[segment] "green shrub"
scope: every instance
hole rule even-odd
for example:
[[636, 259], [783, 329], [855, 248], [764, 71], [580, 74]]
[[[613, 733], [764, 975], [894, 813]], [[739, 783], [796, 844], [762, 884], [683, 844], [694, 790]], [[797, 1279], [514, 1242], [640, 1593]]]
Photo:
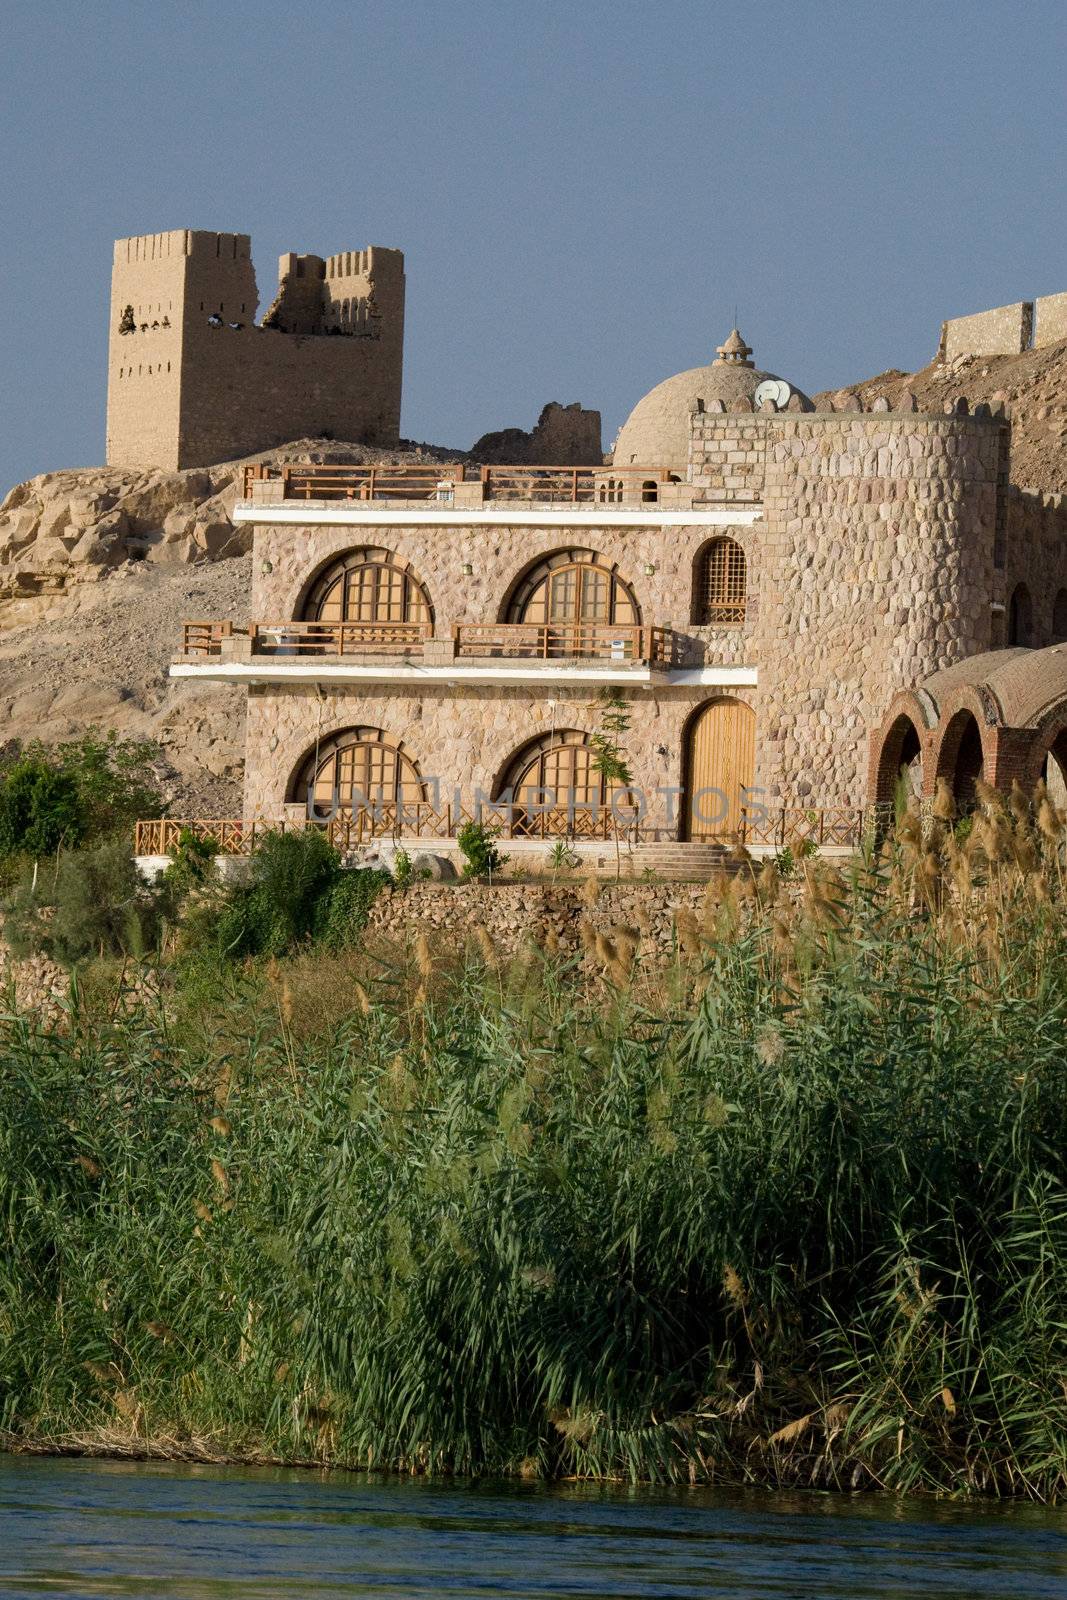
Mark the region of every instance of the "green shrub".
[[495, 841], [500, 835], [499, 827], [485, 824], [479, 821], [468, 821], [460, 829], [457, 835], [457, 843], [466, 860], [462, 876], [466, 878], [491, 877], [503, 867], [508, 858], [498, 850]]
[[317, 907], [314, 929], [315, 941], [331, 951], [354, 949], [360, 941], [359, 937], [365, 928], [370, 910], [379, 893], [393, 881], [387, 871], [371, 868], [357, 868], [342, 872]]
[[4, 933], [15, 954], [21, 957], [42, 951], [69, 967], [89, 957], [120, 956], [140, 957], [157, 945], [161, 926], [161, 896], [144, 883], [126, 845], [116, 841], [88, 849], [63, 853], [56, 868], [41, 872], [35, 867], [27, 869], [5, 908]]
[[265, 835], [251, 859], [249, 881], [233, 885], [223, 897], [215, 932], [215, 942], [220, 954], [229, 960], [253, 956], [281, 956], [312, 936], [325, 904], [342, 873], [339, 856], [322, 830], [311, 828], [295, 833], [272, 832]]
[[0, 858], [18, 852], [38, 856], [127, 834], [137, 818], [159, 814], [165, 809], [150, 766], [156, 747], [143, 742], [118, 740], [114, 732], [101, 739], [93, 729], [78, 740], [49, 747], [37, 740], [13, 752], [0, 775]]

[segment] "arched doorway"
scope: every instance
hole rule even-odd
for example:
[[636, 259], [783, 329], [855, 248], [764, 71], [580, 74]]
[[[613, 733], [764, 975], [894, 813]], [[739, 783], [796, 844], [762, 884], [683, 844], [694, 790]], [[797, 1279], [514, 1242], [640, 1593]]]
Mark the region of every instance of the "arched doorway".
[[1052, 623], [1052, 644], [1067, 642], [1067, 588], [1061, 588], [1057, 593], [1053, 604]]
[[[543, 653], [552, 657], [597, 653], [590, 648], [599, 625], [620, 628], [620, 648], [626, 652], [627, 628], [634, 634], [642, 619], [633, 590], [612, 566], [591, 550], [571, 549], [554, 553], [529, 569], [517, 582], [505, 608], [505, 620], [510, 623], [536, 625], [544, 630]], [[631, 639], [631, 650], [637, 639]]]
[[[494, 792], [494, 800], [503, 804], [511, 799], [513, 832], [520, 835], [557, 836], [610, 830], [611, 800], [618, 791], [608, 784], [595, 765], [596, 752], [587, 733], [572, 729], [557, 729], [523, 745], [504, 766]], [[629, 808], [616, 801], [619, 822], [625, 824], [629, 819]]]
[[984, 756], [980, 728], [974, 715], [969, 710], [960, 710], [951, 718], [942, 738], [938, 763], [938, 776], [945, 778], [949, 784], [958, 807], [962, 810], [972, 809], [976, 800], [976, 782], [983, 777]]
[[900, 797], [906, 800], [920, 797], [922, 790], [922, 759], [920, 734], [909, 716], [902, 714], [896, 718], [884, 738], [877, 768], [875, 801], [880, 804], [888, 805]]
[[309, 752], [293, 774], [287, 799], [305, 805], [312, 820], [327, 822], [336, 817], [349, 819], [361, 809], [377, 813], [415, 805], [426, 800], [426, 792], [417, 765], [401, 744], [390, 739], [380, 728], [354, 727], [339, 732]]
[[721, 697], [698, 708], [686, 726], [683, 749], [684, 796], [681, 822], [683, 838], [696, 841], [734, 835], [741, 827], [746, 794], [752, 787], [754, 775], [755, 714], [745, 702]]
[[432, 624], [433, 610], [426, 589], [408, 564], [384, 548], [363, 548], [350, 551], [328, 564], [312, 581], [299, 608], [299, 620], [333, 623], [344, 622], [371, 624], [393, 623]]

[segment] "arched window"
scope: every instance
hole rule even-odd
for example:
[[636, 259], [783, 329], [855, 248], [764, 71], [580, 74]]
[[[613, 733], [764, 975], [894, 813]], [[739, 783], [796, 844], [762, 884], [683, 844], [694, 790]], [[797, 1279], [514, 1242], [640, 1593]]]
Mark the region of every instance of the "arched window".
[[427, 799], [417, 764], [404, 750], [401, 744], [393, 742], [380, 728], [354, 727], [336, 734], [307, 754], [290, 783], [289, 801], [307, 804], [309, 817], [325, 822], [336, 816], [350, 817], [361, 808], [380, 811], [384, 808], [412, 806]]
[[642, 502], [647, 503], [654, 503], [658, 501], [658, 486], [655, 480], [645, 480], [642, 484]]
[[1056, 595], [1053, 606], [1052, 621], [1052, 643], [1058, 643], [1067, 642], [1067, 588], [1061, 588]]
[[745, 622], [747, 597], [747, 566], [744, 551], [736, 541], [728, 537], [720, 537], [712, 540], [698, 555], [694, 579], [694, 623], [721, 626], [740, 626]]
[[1008, 644], [1015, 646], [1030, 646], [1033, 640], [1032, 621], [1032, 604], [1029, 590], [1025, 583], [1019, 583], [1011, 595], [1009, 606]]
[[300, 608], [299, 620], [330, 622], [404, 623], [433, 624], [433, 612], [426, 589], [407, 564], [385, 549], [365, 548], [349, 552], [323, 569], [313, 581]]
[[555, 730], [523, 746], [508, 763], [497, 785], [495, 798], [500, 801], [510, 797], [513, 808], [513, 828], [516, 833], [555, 834], [586, 831], [601, 817], [610, 817], [611, 796], [618, 791], [596, 770], [594, 749], [587, 734], [577, 730]]
[[573, 549], [558, 552], [530, 569], [515, 586], [506, 609], [506, 620], [510, 622], [545, 623], [602, 623], [640, 624], [641, 616], [633, 592], [614, 567], [606, 565], [596, 553], [588, 550]]
[[621, 503], [623, 498], [623, 484], [621, 479], [609, 477], [598, 485], [598, 498], [601, 503]]

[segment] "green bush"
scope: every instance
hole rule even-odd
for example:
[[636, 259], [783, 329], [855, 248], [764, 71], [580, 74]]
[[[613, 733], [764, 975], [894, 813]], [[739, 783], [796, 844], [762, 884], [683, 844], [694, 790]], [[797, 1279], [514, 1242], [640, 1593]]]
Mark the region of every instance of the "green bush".
[[500, 828], [471, 820], [462, 825], [457, 835], [457, 844], [466, 859], [462, 875], [466, 878], [491, 877], [503, 867], [508, 858], [499, 851], [495, 842], [500, 833]]
[[21, 956], [42, 952], [70, 967], [87, 958], [113, 955], [141, 957], [157, 945], [161, 927], [161, 895], [144, 883], [126, 845], [116, 841], [88, 849], [65, 852], [54, 869], [27, 868], [5, 909], [4, 934], [16, 955]]
[[366, 925], [370, 910], [379, 893], [392, 881], [389, 872], [371, 868], [345, 870], [334, 882], [325, 896], [318, 904], [313, 932], [315, 941], [331, 951], [340, 951], [355, 948]]
[[342, 875], [340, 857], [322, 830], [311, 828], [297, 833], [272, 832], [265, 835], [251, 859], [249, 881], [235, 884], [223, 897], [215, 932], [215, 943], [222, 957], [233, 960], [251, 956], [281, 956], [312, 936], [323, 907]]
[[101, 739], [93, 729], [79, 740], [48, 747], [38, 740], [12, 753], [0, 775], [0, 857], [22, 852], [32, 856], [48, 855], [61, 847], [70, 849], [126, 834], [139, 817], [162, 814], [163, 803], [150, 766], [156, 749], [148, 743], [119, 740], [113, 732]]

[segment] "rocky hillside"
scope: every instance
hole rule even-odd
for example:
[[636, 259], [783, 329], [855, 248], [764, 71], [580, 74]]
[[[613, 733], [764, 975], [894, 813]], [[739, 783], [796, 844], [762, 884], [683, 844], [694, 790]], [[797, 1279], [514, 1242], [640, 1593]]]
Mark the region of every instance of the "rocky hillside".
[[[1019, 489], [1058, 494], [1067, 490], [1067, 343], [1063, 342], [1013, 356], [960, 357], [949, 365], [936, 361], [912, 374], [894, 368], [848, 388], [868, 403], [882, 394], [893, 403], [905, 390], [915, 394], [920, 410], [941, 411], [946, 402], [964, 396], [970, 405], [995, 399], [1010, 402], [1013, 427], [1011, 480]], [[847, 391], [841, 390], [814, 396], [817, 405], [824, 404]]]
[[[90, 725], [157, 741], [163, 753], [159, 771], [174, 810], [199, 815], [240, 815], [244, 693], [223, 685], [172, 683], [166, 673], [183, 619], [245, 618], [250, 581], [249, 532], [231, 521], [244, 462], [185, 472], [86, 469], [46, 473], [15, 487], [0, 505], [0, 714], [4, 744], [37, 737], [53, 743], [75, 736]], [[252, 460], [364, 462], [463, 459], [462, 453], [422, 446], [394, 453], [306, 439]]]

